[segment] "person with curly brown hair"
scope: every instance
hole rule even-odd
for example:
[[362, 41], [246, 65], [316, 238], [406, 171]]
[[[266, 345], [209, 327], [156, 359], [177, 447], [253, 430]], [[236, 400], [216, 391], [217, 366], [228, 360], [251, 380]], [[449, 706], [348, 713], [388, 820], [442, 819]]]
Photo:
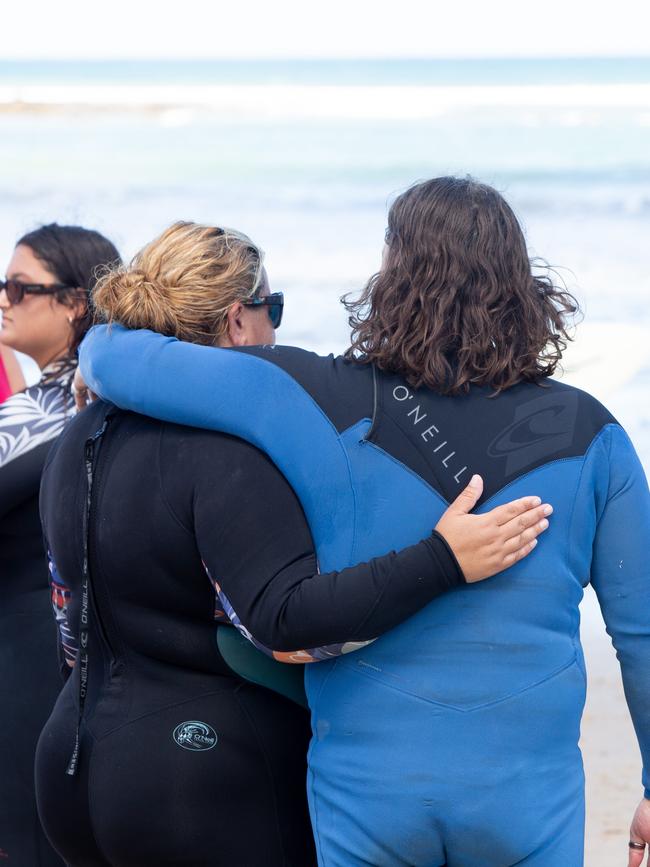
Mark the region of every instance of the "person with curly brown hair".
[[[643, 755], [645, 796], [650, 796], [650, 682], [648, 678], [650, 571], [646, 550], [650, 527], [650, 498], [643, 470], [625, 431], [593, 397], [552, 378], [568, 340], [567, 321], [577, 308], [572, 298], [533, 268], [516, 215], [497, 191], [470, 178], [443, 177], [419, 183], [398, 197], [390, 209], [383, 264], [356, 301], [348, 302], [353, 341], [344, 358], [322, 358], [292, 347], [259, 347], [235, 352], [189, 345], [151, 332], [96, 328], [82, 347], [82, 370], [90, 388], [118, 405], [157, 417], [225, 431], [249, 440], [268, 453], [302, 500], [323, 572], [415, 542], [474, 472], [482, 475], [485, 487], [479, 511], [502, 503], [531, 486], [554, 506], [555, 518], [534, 554], [481, 585], [459, 587], [355, 653], [305, 668], [313, 731], [309, 760], [310, 807], [321, 867], [512, 867], [578, 867], [583, 863], [584, 781], [578, 739], [586, 685], [579, 631], [579, 602], [591, 580], [619, 655], [629, 705]], [[281, 651], [284, 635], [263, 622], [236, 587], [228, 598], [230, 614], [251, 637]], [[650, 837], [650, 801], [643, 799], [631, 829], [631, 860]], [[315, 624], [304, 622], [302, 637], [308, 639]], [[356, 638], [374, 638], [370, 627]]]

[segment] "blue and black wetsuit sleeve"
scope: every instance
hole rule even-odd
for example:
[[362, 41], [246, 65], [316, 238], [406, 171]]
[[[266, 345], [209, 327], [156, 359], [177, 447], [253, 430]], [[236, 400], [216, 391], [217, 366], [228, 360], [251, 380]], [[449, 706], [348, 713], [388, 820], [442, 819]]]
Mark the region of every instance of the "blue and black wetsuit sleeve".
[[[268, 454], [299, 496], [316, 544], [319, 563], [324, 570], [339, 569], [354, 563], [355, 532], [358, 526], [353, 474], [344, 437], [347, 431], [358, 441], [357, 423], [369, 428], [374, 406], [373, 370], [367, 365], [352, 365], [340, 358], [324, 357], [293, 347], [247, 347], [236, 350], [194, 345], [148, 331], [129, 331], [117, 326], [94, 328], [85, 340], [81, 356], [82, 368], [91, 389], [120, 407], [188, 426], [218, 431], [240, 437]], [[385, 547], [371, 553], [386, 553]]]
[[295, 347], [281, 346], [264, 346], [223, 349], [187, 343], [146, 330], [131, 331], [117, 325], [92, 328], [80, 348], [80, 368], [86, 382], [93, 392], [117, 406], [163, 420], [200, 428], [213, 429], [239, 436], [268, 452], [268, 441], [287, 434], [287, 421], [300, 420], [300, 435], [304, 438], [327, 424], [333, 432], [343, 430], [373, 413], [372, 373], [369, 367], [363, 372], [333, 355], [324, 357]]
[[[198, 480], [192, 494], [193, 525], [199, 551], [223, 609], [242, 633], [261, 649], [283, 662], [310, 662], [326, 659], [355, 648], [353, 643], [370, 641], [409, 617], [438, 596], [465, 582], [461, 570], [443, 538], [436, 533], [408, 548], [335, 572], [319, 575], [312, 540], [300, 503], [289, 484], [265, 455], [240, 440], [197, 432], [207, 447], [191, 449], [192, 459], [202, 463], [190, 474]], [[219, 449], [208, 446], [211, 437]]]
[[594, 515], [596, 527], [591, 566], [591, 582], [597, 594], [608, 631], [612, 639], [621, 667], [625, 693], [643, 758], [643, 782], [646, 797], [650, 798], [650, 560], [648, 553], [650, 538], [650, 494], [643, 468], [627, 435], [619, 425], [611, 424], [603, 431], [590, 457], [595, 479]]

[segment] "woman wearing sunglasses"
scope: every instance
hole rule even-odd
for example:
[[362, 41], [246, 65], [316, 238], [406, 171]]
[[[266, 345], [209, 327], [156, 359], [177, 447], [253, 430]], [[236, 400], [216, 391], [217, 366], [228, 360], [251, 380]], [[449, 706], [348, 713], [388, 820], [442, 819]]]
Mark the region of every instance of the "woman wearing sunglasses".
[[70, 385], [76, 366], [76, 349], [90, 322], [88, 300], [96, 269], [120, 260], [116, 248], [99, 233], [79, 227], [50, 224], [21, 237], [8, 264], [6, 280], [0, 283], [0, 344], [31, 356], [42, 371], [38, 384], [12, 395], [0, 405], [0, 573], [2, 593], [0, 612], [0, 700], [3, 718], [0, 746], [0, 862], [21, 865], [62, 865], [39, 826], [34, 793], [33, 768], [36, 742], [61, 687], [56, 654], [56, 632], [53, 628], [47, 566], [38, 511], [38, 498], [42, 468], [51, 445], [75, 411]]
[[[273, 644], [275, 660], [299, 662], [331, 658], [391, 628], [435, 598], [468, 581], [476, 581], [529, 551], [541, 528], [542, 505], [525, 500], [481, 520], [465, 514], [477, 498], [468, 493], [469, 506], [457, 503], [443, 522], [458, 556], [457, 562], [444, 538], [428, 526], [418, 544], [351, 568], [318, 575], [313, 545], [302, 509], [283, 476], [261, 452], [234, 437], [163, 423], [98, 402], [77, 416], [57, 443], [44, 473], [41, 508], [55, 594], [68, 601], [59, 623], [70, 676], [40, 739], [36, 765], [38, 808], [49, 838], [70, 867], [187, 866], [308, 867], [316, 862], [304, 791], [309, 730], [307, 710], [285, 696], [299, 693], [303, 666], [283, 666], [252, 650], [227, 621], [242, 616], [259, 646]], [[270, 293], [260, 251], [244, 234], [215, 227], [179, 222], [142, 250], [128, 267], [106, 275], [93, 294], [97, 311], [113, 322], [154, 328], [166, 335], [203, 345], [242, 349], [256, 364], [254, 345], [273, 346], [282, 310], [282, 296]], [[243, 413], [257, 414], [258, 406], [242, 392], [231, 394]], [[163, 389], [165, 372], [150, 368], [146, 377]]]
[[[490, 581], [456, 589], [357, 653], [305, 668], [314, 735], [309, 756], [310, 803], [321, 867], [440, 867], [444, 864], [478, 867], [581, 867], [584, 842], [584, 779], [578, 741], [585, 686], [578, 608], [586, 583], [592, 582], [622, 667], [626, 696], [643, 756], [645, 794], [631, 827], [630, 865], [640, 865], [650, 832], [650, 679], [648, 675], [650, 588], [650, 498], [642, 467], [624, 430], [596, 400], [551, 378], [564, 350], [573, 299], [532, 267], [517, 217], [498, 191], [468, 178], [441, 177], [417, 184], [398, 197], [390, 209], [382, 267], [350, 305], [353, 343], [345, 358], [322, 358], [289, 346], [233, 353], [181, 343], [147, 332], [99, 329], [88, 341], [89, 386], [121, 406], [170, 420], [228, 431], [257, 443], [286, 475], [304, 506], [323, 571], [414, 542], [435, 509], [440, 513], [472, 471], [483, 475], [488, 505], [531, 489], [553, 500], [554, 520], [534, 555]], [[258, 638], [260, 624], [243, 598], [229, 599], [242, 625]]]

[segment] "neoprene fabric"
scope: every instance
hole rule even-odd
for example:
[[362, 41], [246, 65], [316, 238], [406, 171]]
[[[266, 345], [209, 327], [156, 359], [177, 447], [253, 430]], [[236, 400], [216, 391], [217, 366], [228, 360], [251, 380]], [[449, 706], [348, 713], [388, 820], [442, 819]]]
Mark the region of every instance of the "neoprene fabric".
[[579, 605], [585, 584], [592, 581], [622, 666], [626, 694], [644, 760], [644, 786], [649, 786], [650, 750], [650, 563], [646, 552], [650, 529], [650, 498], [644, 473], [626, 434], [606, 410], [590, 396], [554, 381], [516, 386], [494, 399], [485, 388], [454, 399], [411, 389], [398, 378], [378, 374], [374, 387], [370, 368], [285, 347], [229, 351], [189, 345], [151, 333], [96, 328], [82, 349], [82, 370], [91, 388], [119, 405], [170, 420], [222, 430], [246, 438], [267, 452], [293, 485], [306, 512], [323, 572], [414, 543], [436, 519], [470, 473], [479, 471], [487, 481], [482, 510], [525, 494], [536, 494], [554, 505], [552, 524], [532, 556], [494, 579], [450, 592], [372, 644], [336, 660], [306, 667], [306, 687], [312, 713], [309, 786], [311, 811], [321, 867], [439, 867], [580, 866], [583, 846], [583, 772], [577, 743], [585, 693], [585, 672], [579, 636]]

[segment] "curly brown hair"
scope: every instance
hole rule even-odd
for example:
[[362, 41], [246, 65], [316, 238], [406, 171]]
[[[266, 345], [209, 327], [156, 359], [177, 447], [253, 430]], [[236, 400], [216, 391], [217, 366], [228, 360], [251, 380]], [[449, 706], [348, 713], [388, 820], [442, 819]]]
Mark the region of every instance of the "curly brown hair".
[[498, 392], [523, 380], [536, 381], [553, 374], [570, 339], [567, 320], [579, 309], [574, 297], [554, 283], [549, 269], [543, 274], [534, 273], [522, 229], [511, 207], [496, 190], [471, 178], [441, 177], [415, 184], [395, 200], [389, 212], [382, 269], [370, 279], [357, 300], [343, 299], [352, 329], [352, 339], [346, 357], [373, 364], [384, 371], [401, 374], [412, 387], [426, 386], [444, 395], [466, 392], [471, 384], [489, 386]]

